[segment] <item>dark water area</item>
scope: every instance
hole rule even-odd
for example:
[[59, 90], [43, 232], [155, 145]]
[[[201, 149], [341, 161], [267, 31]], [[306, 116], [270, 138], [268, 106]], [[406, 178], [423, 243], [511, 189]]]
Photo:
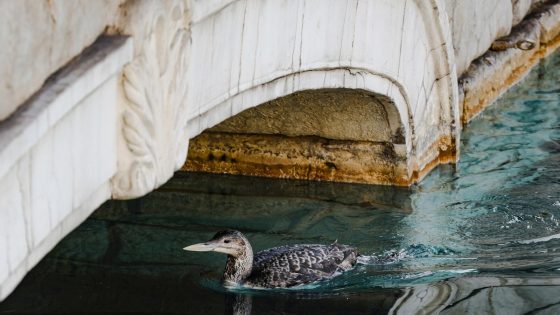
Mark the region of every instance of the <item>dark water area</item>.
[[[91, 313], [106, 312], [176, 314], [431, 314], [560, 314], [560, 53], [556, 52], [538, 65], [525, 79], [469, 124], [462, 134], [461, 161], [456, 165], [441, 165], [421, 183], [409, 189], [391, 187], [179, 173], [160, 189], [138, 200], [107, 202], [66, 238], [31, 271], [16, 290], [0, 306], [0, 313]], [[226, 228], [234, 228], [245, 232], [256, 251], [285, 244], [337, 242], [356, 246], [367, 257], [354, 269], [331, 280], [289, 290], [225, 289], [219, 284], [226, 257], [222, 254], [185, 252], [183, 246], [207, 240], [216, 232]]]

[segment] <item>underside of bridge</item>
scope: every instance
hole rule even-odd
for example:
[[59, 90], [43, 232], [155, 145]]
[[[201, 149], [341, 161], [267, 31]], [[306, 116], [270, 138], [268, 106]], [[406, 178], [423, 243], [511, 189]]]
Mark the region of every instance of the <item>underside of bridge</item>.
[[344, 89], [320, 89], [294, 93], [246, 110], [205, 131], [190, 141], [187, 161], [182, 170], [256, 176], [382, 184], [409, 185], [404, 130], [394, 103], [387, 97], [360, 90]]

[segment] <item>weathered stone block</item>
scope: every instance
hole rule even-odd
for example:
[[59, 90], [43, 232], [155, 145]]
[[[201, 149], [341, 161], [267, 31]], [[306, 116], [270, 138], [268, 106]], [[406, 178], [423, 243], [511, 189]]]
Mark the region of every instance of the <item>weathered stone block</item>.
[[118, 79], [114, 78], [107, 81], [81, 103], [71, 115], [70, 119], [73, 119], [74, 131], [79, 128], [80, 132], [72, 132], [70, 144], [70, 159], [74, 168], [74, 195], [73, 207], [79, 207], [98, 187], [109, 179], [116, 173], [117, 153], [116, 135], [117, 131], [117, 109], [115, 105], [118, 99], [117, 89]]
[[120, 71], [124, 63], [131, 58], [131, 41], [123, 37], [103, 37], [79, 59], [59, 72], [27, 103], [12, 116], [0, 124], [0, 255], [0, 299], [4, 298], [33, 266], [65, 235], [110, 196], [109, 181], [116, 172], [117, 156], [117, 118], [121, 97], [119, 93]]
[[26, 231], [28, 227], [25, 218], [24, 200], [23, 191], [29, 187], [29, 178], [25, 172], [21, 172], [20, 168], [26, 166], [28, 161], [24, 159], [22, 164], [14, 166], [9, 173], [0, 180], [0, 210], [2, 211], [0, 221], [0, 231], [2, 231], [0, 238], [2, 239], [0, 247], [5, 249], [1, 256], [0, 263], [0, 274], [13, 273], [23, 262], [25, 257], [28, 253], [29, 247]]
[[391, 101], [385, 97], [372, 95], [364, 91], [358, 91], [341, 89], [333, 90], [315, 90], [295, 93], [289, 96], [272, 101], [241, 113], [228, 119], [209, 130], [213, 132], [240, 133], [273, 134], [289, 136], [316, 136], [329, 139], [386, 142], [392, 141], [393, 137], [400, 137], [403, 144], [404, 137], [398, 113]]

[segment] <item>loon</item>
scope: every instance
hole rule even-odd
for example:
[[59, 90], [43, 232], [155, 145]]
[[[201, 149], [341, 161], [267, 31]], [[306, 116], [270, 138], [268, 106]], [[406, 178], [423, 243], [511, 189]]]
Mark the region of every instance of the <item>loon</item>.
[[227, 260], [223, 276], [223, 281], [226, 286], [242, 285], [251, 287], [270, 288], [284, 288], [307, 284], [334, 277], [337, 273], [351, 269], [356, 264], [358, 254], [355, 247], [334, 243], [330, 245], [310, 244], [287, 245], [268, 249], [254, 254], [248, 239], [241, 232], [234, 230], [225, 230], [217, 233], [209, 241], [188, 246], [182, 249], [189, 251], [213, 251], [227, 254]]

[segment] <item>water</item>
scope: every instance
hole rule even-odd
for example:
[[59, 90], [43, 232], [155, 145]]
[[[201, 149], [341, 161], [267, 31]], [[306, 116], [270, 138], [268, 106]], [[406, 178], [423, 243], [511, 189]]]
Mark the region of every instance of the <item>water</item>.
[[[59, 244], [24, 280], [12, 295], [0, 305], [0, 313], [22, 312], [33, 313], [118, 312], [210, 314], [232, 313], [253, 314], [321, 313], [326, 314], [424, 313], [441, 312], [445, 314], [483, 313], [514, 314], [560, 314], [560, 53], [556, 53], [539, 64], [524, 81], [511, 90], [470, 124], [463, 133], [460, 164], [437, 167], [421, 184], [409, 189], [360, 185], [292, 181], [195, 174], [178, 174], [164, 187], [141, 199], [125, 202], [108, 202]], [[356, 245], [365, 257], [355, 269], [332, 280], [294, 290], [225, 290], [219, 282], [225, 259], [221, 254], [184, 252], [183, 246], [209, 239], [217, 230], [235, 228], [245, 232], [256, 250], [285, 244], [337, 242]]]

